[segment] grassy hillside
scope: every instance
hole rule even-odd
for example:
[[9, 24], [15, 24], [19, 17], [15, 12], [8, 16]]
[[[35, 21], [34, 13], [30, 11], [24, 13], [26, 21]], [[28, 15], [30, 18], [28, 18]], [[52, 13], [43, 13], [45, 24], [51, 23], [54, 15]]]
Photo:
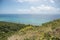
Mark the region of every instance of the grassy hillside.
[[12, 23], [4, 22], [0, 22], [0, 40], [60, 40], [60, 19], [56, 19], [58, 20], [55, 20], [45, 23], [40, 26], [27, 25], [21, 24]]
[[23, 24], [19, 24], [7, 22], [2, 22], [1, 20], [0, 25], [0, 40], [7, 40], [7, 37], [11, 36], [11, 35], [20, 30], [20, 29], [25, 27], [25, 25]]

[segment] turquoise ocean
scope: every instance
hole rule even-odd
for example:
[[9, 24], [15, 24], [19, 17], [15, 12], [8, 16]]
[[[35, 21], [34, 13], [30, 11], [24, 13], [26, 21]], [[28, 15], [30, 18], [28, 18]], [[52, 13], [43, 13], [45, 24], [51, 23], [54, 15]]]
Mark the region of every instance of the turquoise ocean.
[[40, 14], [0, 14], [0, 21], [10, 22], [17, 23], [28, 24], [37, 25], [41, 25], [43, 23], [51, 21], [56, 19], [60, 19], [60, 14], [49, 14], [51, 15], [44, 14], [46, 15]]

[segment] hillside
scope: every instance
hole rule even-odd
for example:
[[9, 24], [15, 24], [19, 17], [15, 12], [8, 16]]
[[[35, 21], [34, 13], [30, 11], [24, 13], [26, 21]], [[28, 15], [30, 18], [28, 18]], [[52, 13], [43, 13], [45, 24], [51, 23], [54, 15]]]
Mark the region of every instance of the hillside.
[[58, 20], [55, 20], [45, 23], [40, 26], [27, 25], [23, 24], [10, 23], [6, 22], [0, 22], [0, 40], [60, 40], [60, 19], [56, 19]]
[[25, 27], [25, 25], [23, 24], [19, 24], [15, 23], [7, 22], [0, 21], [0, 40], [7, 40], [7, 37], [11, 36], [11, 35], [20, 30], [20, 29]]

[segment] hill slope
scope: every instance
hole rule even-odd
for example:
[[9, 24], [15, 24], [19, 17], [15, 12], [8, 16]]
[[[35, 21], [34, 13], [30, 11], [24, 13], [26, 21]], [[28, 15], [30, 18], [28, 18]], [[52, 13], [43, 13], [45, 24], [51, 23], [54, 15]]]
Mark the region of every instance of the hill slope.
[[57, 20], [56, 20], [42, 24], [42, 26], [35, 27], [33, 26], [34, 27], [30, 26], [26, 27], [21, 29], [18, 33], [13, 35], [14, 36], [8, 37], [8, 40], [60, 40], [60, 19], [59, 19]]
[[26, 27], [25, 26], [24, 24], [19, 24], [8, 22], [4, 22], [0, 21], [0, 40], [7, 40], [7, 37], [11, 36], [13, 34], [18, 31], [22, 28]]
[[[6, 40], [60, 40], [60, 19], [55, 20], [43, 24], [41, 26], [25, 25], [24, 24], [15, 24], [15, 23], [0, 22], [0, 38], [1, 40], [5, 40], [6, 39]], [[1, 37], [3, 35], [3, 37]], [[4, 39], [1, 39], [4, 38]], [[1, 28], [1, 27], [3, 27]], [[11, 28], [11, 27], [13, 27]], [[4, 30], [3, 29], [4, 29]], [[3, 31], [2, 30], [3, 30]], [[6, 31], [5, 31], [6, 30]], [[1, 31], [2, 31], [2, 32]], [[8, 35], [7, 35], [8, 34]]]

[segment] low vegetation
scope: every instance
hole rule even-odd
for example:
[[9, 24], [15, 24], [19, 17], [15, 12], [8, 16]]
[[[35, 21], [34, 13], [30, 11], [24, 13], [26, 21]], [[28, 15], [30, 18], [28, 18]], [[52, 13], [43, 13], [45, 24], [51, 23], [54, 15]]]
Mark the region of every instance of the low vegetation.
[[45, 23], [40, 26], [28, 25], [23, 24], [19, 24], [7, 22], [0, 22], [0, 40], [60, 40], [60, 19], [56, 19], [58, 20], [55, 20]]

